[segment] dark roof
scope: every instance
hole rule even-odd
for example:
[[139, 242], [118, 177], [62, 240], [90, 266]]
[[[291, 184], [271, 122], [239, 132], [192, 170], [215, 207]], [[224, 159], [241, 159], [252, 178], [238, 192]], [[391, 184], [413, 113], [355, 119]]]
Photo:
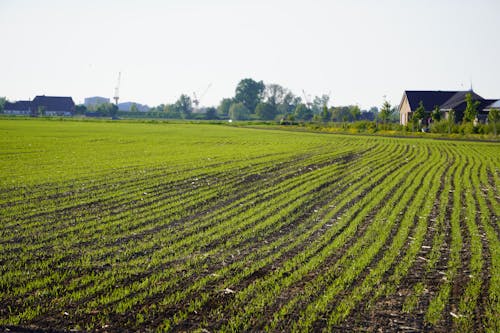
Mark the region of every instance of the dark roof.
[[4, 110], [11, 111], [25, 111], [30, 110], [30, 106], [31, 102], [29, 101], [18, 101], [13, 103], [9, 102], [6, 102], [4, 105]]
[[443, 110], [448, 110], [452, 109], [459, 112], [463, 112], [466, 108], [466, 95], [471, 92], [473, 99], [480, 102], [477, 110], [481, 111], [494, 103], [497, 100], [485, 99], [471, 90], [466, 91], [405, 91], [411, 110], [413, 111], [418, 108], [420, 101], [422, 101], [426, 111], [432, 111], [437, 105]]
[[36, 111], [40, 106], [44, 107], [46, 111], [74, 111], [75, 105], [71, 97], [47, 96], [43, 95], [41, 96], [36, 96], [34, 100], [32, 101], [32, 105]]
[[486, 112], [487, 112], [486, 110], [490, 109], [494, 104], [496, 102], [500, 100], [490, 99], [484, 99], [480, 101], [480, 104], [478, 108], [479, 112], [483, 111]]
[[419, 105], [420, 101], [422, 101], [425, 109], [429, 111], [433, 110], [436, 106], [440, 106], [452, 97], [458, 92], [456, 91], [413, 91], [405, 91], [411, 110], [415, 110]]
[[486, 108], [488, 109], [493, 108], [500, 108], [500, 99], [492, 99], [494, 100], [488, 99], [490, 100], [486, 100], [490, 102], [490, 104], [488, 104]]
[[448, 100], [444, 103], [441, 105], [441, 109], [445, 110], [449, 110], [452, 109], [456, 111], [461, 111], [465, 110], [466, 106], [466, 95], [470, 93], [471, 95], [472, 93], [472, 99], [475, 101], [484, 101], [484, 98], [483, 98], [474, 92], [472, 91], [459, 91]]

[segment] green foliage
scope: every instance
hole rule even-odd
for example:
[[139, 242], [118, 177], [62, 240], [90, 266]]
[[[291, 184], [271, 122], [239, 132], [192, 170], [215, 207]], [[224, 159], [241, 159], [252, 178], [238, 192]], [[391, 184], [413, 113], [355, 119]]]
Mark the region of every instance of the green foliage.
[[222, 99], [217, 109], [217, 114], [221, 116], [228, 116], [229, 114], [229, 110], [231, 106], [233, 103], [233, 99], [231, 98], [226, 98]]
[[278, 84], [268, 84], [266, 85], [265, 86], [264, 94], [266, 101], [266, 102], [275, 107], [280, 104], [283, 104], [288, 97], [289, 91]]
[[230, 108], [229, 111], [229, 115], [230, 119], [235, 120], [245, 120], [249, 119], [250, 115], [250, 112], [248, 108], [242, 103], [233, 103]]
[[491, 109], [488, 114], [488, 122], [495, 123], [499, 122], [500, 120], [500, 109], [496, 108], [491, 108]]
[[436, 105], [431, 114], [431, 117], [434, 122], [438, 122], [440, 121], [442, 117], [440, 109], [440, 107]]
[[420, 122], [424, 119], [426, 111], [422, 101], [421, 102], [420, 100], [419, 105], [416, 110], [415, 110], [413, 114], [413, 118], [417, 119]]
[[329, 111], [327, 106], [325, 105], [324, 104], [320, 117], [322, 122], [327, 122], [331, 120], [331, 113]]
[[[411, 318], [413, 327], [433, 330], [498, 332], [500, 304], [500, 252], [496, 217], [500, 215], [498, 201], [500, 148], [496, 143], [348, 135], [325, 135], [208, 124], [145, 122], [14, 120], [0, 118], [0, 144], [4, 158], [0, 159], [0, 305], [0, 327], [15, 325], [55, 330], [82, 329], [88, 330], [155, 331], [205, 330], [226, 332], [263, 331], [317, 331], [358, 330], [360, 316], [364, 325], [379, 325], [369, 320], [387, 313], [387, 304], [399, 304], [391, 309], [394, 317]], [[367, 131], [376, 123], [367, 121], [348, 124]]]
[[356, 129], [358, 131], [356, 132], [363, 133], [367, 132], [370, 133], [374, 133], [377, 129], [376, 123], [372, 121], [357, 121], [352, 124], [352, 128]]
[[80, 104], [75, 106], [75, 114], [79, 115], [83, 115], [88, 111], [86, 106], [84, 104]]
[[312, 102], [312, 106], [311, 108], [313, 112], [313, 114], [318, 115], [322, 112], [324, 107], [326, 106], [327, 108], [330, 98], [330, 96], [326, 94], [324, 94], [320, 96], [315, 96]]
[[312, 110], [307, 107], [306, 105], [301, 103], [297, 105], [294, 111], [294, 115], [295, 119], [299, 120], [308, 121], [312, 119], [313, 118], [313, 114]]
[[7, 101], [6, 97], [0, 97], [0, 113], [3, 113], [4, 109], [4, 106]]
[[359, 120], [361, 114], [361, 110], [360, 110], [359, 106], [355, 105], [353, 105], [349, 107], [349, 113], [350, 111], [352, 121], [356, 121]]
[[205, 111], [205, 119], [210, 120], [218, 119], [217, 118], [217, 109], [213, 107], [207, 107]]
[[100, 104], [94, 105], [88, 107], [88, 108], [85, 112], [86, 115], [90, 115], [90, 114], [101, 117], [114, 117], [117, 115], [118, 109], [116, 105], [111, 103], [104, 103]]
[[465, 97], [466, 103], [466, 108], [464, 114], [464, 122], [472, 122], [476, 119], [477, 115], [477, 107], [479, 106], [480, 102], [476, 100], [473, 100], [473, 97], [471, 93], [467, 93]]
[[242, 103], [250, 112], [254, 111], [257, 105], [262, 99], [265, 87], [264, 83], [261, 81], [256, 81], [250, 78], [246, 78], [241, 80], [238, 84], [236, 88], [234, 100], [237, 103]]
[[268, 120], [276, 119], [275, 118], [277, 114], [276, 109], [273, 105], [269, 103], [261, 102], [256, 106], [255, 111], [256, 115], [261, 119]]
[[384, 102], [381, 109], [380, 108], [379, 116], [380, 118], [383, 122], [385, 124], [388, 122], [394, 112], [394, 110], [391, 106], [391, 105], [388, 101], [384, 101]]
[[457, 133], [459, 132], [458, 127], [459, 129], [459, 126], [453, 123], [452, 123], [448, 120], [439, 120], [441, 121], [434, 122], [429, 130], [433, 133]]
[[496, 136], [497, 134], [497, 129], [498, 123], [500, 120], [500, 110], [497, 108], [493, 108], [489, 111], [488, 116], [488, 123], [492, 125], [494, 135]]
[[192, 101], [189, 96], [185, 94], [181, 94], [179, 98], [172, 107], [173, 108], [173, 112], [177, 114], [180, 114], [182, 118], [186, 119], [190, 119], [193, 109]]

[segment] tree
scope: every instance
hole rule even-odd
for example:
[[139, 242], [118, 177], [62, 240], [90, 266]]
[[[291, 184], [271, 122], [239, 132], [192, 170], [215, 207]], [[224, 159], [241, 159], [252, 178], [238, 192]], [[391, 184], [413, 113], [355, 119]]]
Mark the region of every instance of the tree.
[[288, 94], [288, 90], [280, 85], [278, 84], [267, 84], [269, 85], [265, 85], [264, 96], [265, 96], [266, 102], [275, 107], [278, 105], [283, 103], [286, 95]]
[[361, 112], [359, 106], [355, 105], [353, 105], [349, 107], [349, 111], [351, 116], [351, 120], [354, 121], [358, 120], [360, 116]]
[[229, 117], [233, 120], [245, 120], [249, 118], [250, 112], [248, 108], [242, 103], [241, 102], [239, 103], [233, 103], [230, 108], [229, 111]]
[[225, 98], [223, 99], [222, 99], [217, 109], [217, 111], [218, 115], [223, 116], [228, 116], [230, 108], [233, 103], [233, 99], [231, 98]]
[[448, 114], [448, 134], [450, 134], [452, 130], [452, 128], [455, 123], [455, 111], [452, 109], [451, 109]]
[[350, 120], [352, 116], [350, 111], [350, 107], [348, 106], [338, 106], [334, 108], [333, 109], [331, 119], [336, 122], [346, 122]]
[[265, 87], [263, 81], [257, 82], [250, 78], [246, 78], [239, 82], [236, 88], [235, 95], [234, 99], [236, 103], [242, 103], [250, 112], [254, 111], [257, 105], [262, 99], [263, 94]]
[[415, 119], [414, 125], [416, 123], [418, 124], [416, 125], [421, 125], [421, 123], [425, 116], [425, 108], [423, 104], [423, 101], [421, 101], [420, 100], [419, 105], [413, 114], [413, 118], [411, 119]]
[[131, 112], [138, 112], [139, 110], [136, 103], [132, 103], [130, 109]]
[[312, 110], [314, 114], [320, 114], [322, 111], [324, 106], [328, 106], [330, 96], [326, 94], [324, 94], [320, 96], [315, 96], [313, 100], [312, 106]]
[[492, 123], [495, 137], [497, 134], [497, 123], [499, 122], [500, 118], [500, 110], [497, 108], [491, 108], [488, 114], [488, 122], [491, 123]]
[[464, 122], [473, 122], [476, 118], [478, 112], [477, 109], [480, 103], [478, 100], [474, 101], [471, 93], [467, 93], [465, 97], [466, 103], [466, 108], [464, 112]]
[[115, 104], [109, 103], [102, 103], [95, 106], [95, 111], [93, 112], [96, 112], [98, 116], [104, 117], [113, 116], [111, 113], [115, 110], [116, 110], [117, 112], [118, 108]]
[[115, 104], [110, 104], [110, 106], [109, 113], [112, 119], [118, 119], [117, 115], [118, 113], [118, 106]]
[[0, 113], [3, 113], [4, 109], [4, 106], [7, 101], [6, 97], [0, 97]]
[[300, 97], [299, 96], [295, 96], [292, 92], [287, 92], [283, 99], [282, 103], [278, 104], [277, 108], [277, 112], [278, 114], [287, 115], [292, 115], [297, 105], [301, 103], [302, 101]]
[[178, 113], [180, 113], [184, 119], [189, 119], [191, 116], [193, 110], [192, 101], [190, 97], [189, 96], [185, 94], [181, 94], [181, 95], [174, 105], [174, 107]]
[[324, 104], [323, 109], [320, 115], [321, 121], [325, 123], [329, 121], [331, 118], [331, 113], [329, 111], [327, 106], [325, 105]]
[[166, 106], [165, 104], [163, 111], [166, 115], [166, 118], [174, 119], [181, 118], [181, 114], [175, 104], [167, 104]]
[[384, 101], [382, 108], [380, 109], [379, 116], [385, 125], [391, 116], [395, 109], [391, 108], [391, 104], [387, 101]]
[[84, 104], [80, 104], [75, 106], [75, 114], [83, 115], [84, 114], [87, 112], [87, 108]]
[[312, 110], [302, 103], [301, 103], [297, 105], [294, 111], [294, 113], [295, 119], [309, 121], [307, 120], [311, 120], [313, 118], [313, 114]]
[[255, 111], [255, 112], [259, 118], [266, 120], [271, 120], [275, 118], [276, 116], [276, 109], [269, 103], [261, 102], [256, 106]]
[[438, 122], [441, 120], [441, 113], [440, 108], [437, 104], [431, 114], [431, 119], [432, 117], [433, 121]]
[[214, 107], [208, 107], [206, 110], [205, 114], [205, 118], [208, 120], [218, 119], [217, 118], [217, 109]]

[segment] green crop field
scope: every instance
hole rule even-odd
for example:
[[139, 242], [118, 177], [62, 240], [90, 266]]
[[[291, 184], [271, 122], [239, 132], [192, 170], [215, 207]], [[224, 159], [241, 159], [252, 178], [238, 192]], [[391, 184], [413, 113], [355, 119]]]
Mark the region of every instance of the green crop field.
[[500, 332], [500, 144], [492, 143], [319, 134], [233, 127], [224, 125], [28, 120], [0, 119], [0, 328], [109, 331], [299, 331], [377, 331]]

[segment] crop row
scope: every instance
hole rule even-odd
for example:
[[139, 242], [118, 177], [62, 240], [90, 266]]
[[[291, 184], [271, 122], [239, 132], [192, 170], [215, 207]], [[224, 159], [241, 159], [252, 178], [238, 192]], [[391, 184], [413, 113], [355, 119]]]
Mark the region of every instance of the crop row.
[[[150, 145], [144, 143], [149, 134], [123, 124], [119, 131], [106, 137], [116, 145], [126, 132], [140, 156], [131, 155], [127, 147], [118, 146], [116, 154], [111, 143], [100, 151], [91, 146], [61, 147], [61, 151], [77, 150], [91, 161], [36, 155], [44, 166], [26, 179], [11, 169], [6, 173], [13, 179], [2, 181], [0, 199], [0, 324], [65, 329], [147, 330], [188, 331], [204, 329], [227, 331], [340, 331], [360, 329], [441, 330], [498, 332], [500, 325], [500, 291], [499, 150], [496, 144], [286, 133], [194, 125], [145, 126], [157, 136], [148, 136], [165, 144], [175, 135], [181, 147]], [[13, 152], [25, 149], [21, 144], [12, 149], [8, 164], [28, 157]], [[157, 152], [172, 151], [178, 155], [150, 156], [140, 163], [147, 149]], [[80, 162], [73, 176], [56, 165], [58, 160], [67, 167]], [[44, 174], [50, 167], [60, 170], [59, 178]], [[113, 158], [110, 162], [96, 160], [104, 151]], [[98, 172], [91, 163], [114, 166]], [[18, 173], [24, 173], [30, 167], [24, 164]], [[47, 142], [47, 151], [57, 151]]]

